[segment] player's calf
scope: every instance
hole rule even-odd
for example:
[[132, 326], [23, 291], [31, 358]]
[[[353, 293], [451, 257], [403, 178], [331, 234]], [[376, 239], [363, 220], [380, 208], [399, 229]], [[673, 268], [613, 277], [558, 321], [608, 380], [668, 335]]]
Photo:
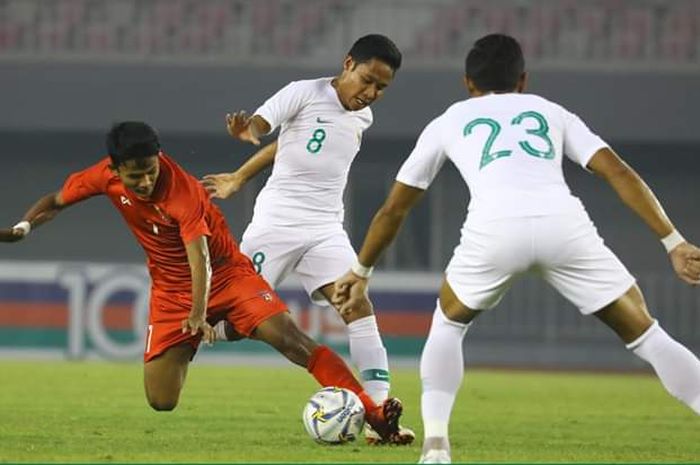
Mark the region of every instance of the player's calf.
[[625, 346], [651, 365], [664, 386], [668, 392], [693, 410], [696, 414], [700, 415], [700, 361], [691, 351], [671, 337], [659, 326], [658, 322], [654, 321], [650, 328], [635, 340]]

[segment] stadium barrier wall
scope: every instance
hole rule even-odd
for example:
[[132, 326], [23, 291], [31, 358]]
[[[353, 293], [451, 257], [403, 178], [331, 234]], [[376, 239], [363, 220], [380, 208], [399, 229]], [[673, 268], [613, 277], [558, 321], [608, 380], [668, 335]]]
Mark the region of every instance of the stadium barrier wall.
[[[145, 267], [138, 265], [59, 262], [0, 261], [0, 357], [44, 357], [73, 359], [139, 360], [142, 354], [145, 337], [149, 292], [149, 279]], [[541, 281], [526, 279], [516, 283], [497, 309], [482, 316], [470, 330], [466, 346], [466, 363], [476, 365], [586, 369], [640, 369], [644, 364], [625, 350], [608, 329], [593, 318], [581, 317], [576, 310]], [[380, 273], [372, 280], [371, 293], [383, 337], [393, 363], [416, 365], [429, 326], [441, 277], [434, 273]], [[648, 305], [661, 320], [667, 330], [697, 353], [700, 348], [700, 339], [696, 329], [699, 322], [700, 295], [671, 276], [650, 275], [640, 277], [640, 283], [646, 291]], [[332, 309], [311, 304], [303, 289], [295, 283], [286, 283], [278, 290], [302, 328], [315, 338], [347, 355], [347, 335], [343, 323]], [[202, 349], [199, 358], [244, 363], [263, 358], [283, 362], [271, 349], [256, 341], [243, 341], [234, 343], [219, 343]]]
[[[145, 267], [135, 265], [64, 262], [38, 262], [0, 261], [0, 350], [8, 354], [49, 354], [70, 359], [94, 358], [115, 359], [138, 359], [143, 351], [147, 321], [150, 282]], [[376, 297], [382, 306], [381, 323], [397, 354], [404, 356], [416, 356], [422, 337], [427, 333], [438, 277], [427, 275], [413, 280], [424, 284], [409, 290], [403, 286], [380, 286]], [[302, 288], [294, 283], [284, 285], [279, 291], [295, 318], [308, 333], [319, 340], [342, 349], [348, 343], [345, 328], [338, 314], [328, 308], [311, 304]], [[208, 351], [221, 355], [233, 350], [238, 356], [248, 353], [254, 354], [268, 352], [267, 348], [258, 342], [247, 341], [234, 344], [221, 343]]]

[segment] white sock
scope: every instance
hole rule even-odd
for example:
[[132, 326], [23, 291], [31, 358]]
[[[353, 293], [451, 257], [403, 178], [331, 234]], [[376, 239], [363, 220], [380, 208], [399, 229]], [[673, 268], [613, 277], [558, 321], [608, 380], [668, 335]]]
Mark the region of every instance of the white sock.
[[626, 346], [641, 358], [651, 364], [666, 390], [675, 397], [687, 405], [700, 415], [700, 360], [684, 346], [673, 339], [655, 321], [650, 328], [634, 341]]
[[388, 396], [390, 385], [390, 380], [387, 353], [380, 336], [375, 315], [358, 319], [348, 324], [350, 356], [353, 363], [359, 371], [363, 387], [376, 403], [382, 403]]
[[448, 320], [443, 313], [438, 300], [437, 306], [434, 313], [429, 334], [421, 356], [420, 371], [422, 382], [422, 391], [421, 406], [425, 437], [448, 437], [448, 423], [457, 392], [461, 384], [464, 372], [464, 365], [462, 349], [462, 342], [469, 325]]
[[226, 341], [228, 340], [225, 329], [226, 320], [222, 320], [213, 326], [216, 337], [216, 341]]

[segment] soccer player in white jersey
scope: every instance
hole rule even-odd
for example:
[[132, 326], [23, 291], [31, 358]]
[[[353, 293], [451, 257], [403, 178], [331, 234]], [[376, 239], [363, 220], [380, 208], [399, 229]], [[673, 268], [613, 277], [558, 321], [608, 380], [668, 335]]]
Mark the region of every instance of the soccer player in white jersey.
[[576, 116], [559, 105], [536, 95], [522, 93], [526, 82], [522, 52], [515, 38], [494, 33], [478, 40], [467, 56], [465, 83], [472, 98], [455, 103], [425, 127], [412, 152], [399, 171], [393, 189], [371, 223], [355, 266], [338, 280], [333, 302], [346, 312], [365, 293], [371, 268], [397, 233], [406, 216], [426, 190], [447, 158], [453, 162], [469, 187], [471, 199], [460, 241], [447, 268], [420, 365], [422, 384], [422, 414], [425, 436], [421, 463], [449, 463], [448, 420], [463, 374], [462, 341], [474, 317], [498, 304], [514, 279], [523, 272], [536, 272], [579, 308], [583, 315], [593, 314], [610, 327], [635, 354], [652, 365], [666, 390], [700, 415], [700, 361], [688, 349], [670, 337], [650, 315], [633, 277], [602, 241], [580, 201], [570, 193], [561, 169], [564, 155], [607, 181], [621, 198], [663, 242], [678, 278], [692, 285], [700, 285], [700, 250], [682, 238], [647, 185], [617, 154]]
[[[281, 127], [278, 139], [255, 154], [234, 173], [204, 176], [203, 184], [214, 197], [225, 198], [239, 190], [243, 184], [267, 166], [273, 164], [272, 174], [257, 198], [252, 220], [242, 237], [241, 250], [250, 256], [258, 271], [275, 288], [290, 274], [296, 274], [313, 301], [328, 305], [334, 291], [334, 283], [356, 260], [356, 255], [343, 228], [344, 211], [342, 199], [350, 167], [360, 148], [363, 132], [372, 124], [373, 116], [369, 106], [382, 96], [401, 64], [401, 53], [393, 42], [385, 36], [374, 34], [359, 38], [348, 52], [339, 76], [291, 82], [273, 95], [249, 117], [242, 112], [227, 116], [227, 130], [234, 138], [259, 144], [259, 137]], [[383, 402], [388, 396], [390, 384], [387, 355], [369, 299], [365, 299], [343, 318], [348, 328], [351, 359], [359, 370], [363, 386], [376, 402]], [[414, 433], [403, 427], [395, 442], [408, 444], [414, 440]], [[368, 431], [367, 440], [371, 443], [382, 442], [373, 431]]]

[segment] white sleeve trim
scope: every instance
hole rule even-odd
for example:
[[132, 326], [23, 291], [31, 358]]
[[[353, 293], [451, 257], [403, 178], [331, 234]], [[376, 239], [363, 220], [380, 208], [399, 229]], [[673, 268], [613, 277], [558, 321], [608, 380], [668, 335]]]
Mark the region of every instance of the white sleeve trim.
[[285, 122], [295, 116], [303, 107], [308, 97], [308, 81], [293, 81], [282, 88], [269, 98], [259, 107], [255, 110], [254, 115], [258, 115], [267, 121], [271, 128], [269, 132], [272, 132]]
[[587, 155], [581, 159], [581, 165], [587, 172], [592, 172], [588, 167], [589, 162], [598, 151], [604, 148], [609, 148], [608, 144], [601, 140], [599, 144], [591, 144], [591, 148], [584, 151]]
[[428, 188], [440, 170], [446, 158], [442, 140], [443, 137], [441, 123], [442, 119], [439, 117], [431, 121], [422, 131], [411, 153], [401, 166], [397, 174], [395, 179], [404, 184], [424, 190]]
[[276, 128], [280, 125], [277, 121], [274, 121], [273, 117], [270, 115], [268, 110], [262, 106], [256, 110], [254, 114], [260, 117], [266, 121], [270, 126], [270, 130], [265, 134], [260, 135], [266, 135], [274, 132]]
[[408, 186], [418, 188], [422, 190], [427, 190], [431, 184], [428, 182], [424, 182], [418, 181], [414, 179], [410, 179], [404, 175], [403, 175], [400, 170], [395, 179], [397, 181]]

